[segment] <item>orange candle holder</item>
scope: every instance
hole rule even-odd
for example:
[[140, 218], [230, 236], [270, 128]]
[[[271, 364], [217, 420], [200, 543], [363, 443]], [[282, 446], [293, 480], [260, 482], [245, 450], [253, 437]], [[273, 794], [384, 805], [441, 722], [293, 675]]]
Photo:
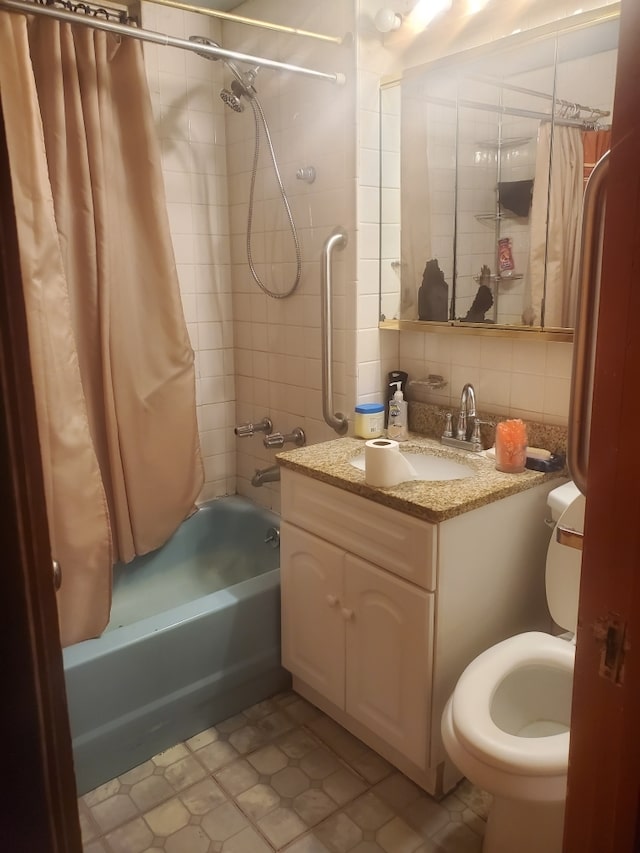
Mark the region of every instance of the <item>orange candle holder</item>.
[[525, 469], [527, 446], [527, 433], [525, 423], [520, 419], [512, 419], [497, 423], [496, 427], [495, 446], [496, 470], [506, 473], [522, 473]]

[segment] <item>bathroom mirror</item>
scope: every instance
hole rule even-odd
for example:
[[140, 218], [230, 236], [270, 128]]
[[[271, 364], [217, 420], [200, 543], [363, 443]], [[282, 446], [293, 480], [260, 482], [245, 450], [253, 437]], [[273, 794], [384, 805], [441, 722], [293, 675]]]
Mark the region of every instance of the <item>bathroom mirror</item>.
[[390, 328], [420, 328], [421, 323], [476, 329], [536, 331], [569, 338], [574, 324], [583, 188], [594, 163], [610, 146], [619, 21], [616, 9], [597, 15], [579, 15], [566, 22], [505, 38], [489, 46], [457, 54], [405, 72], [401, 79], [381, 87], [381, 205], [380, 326]]

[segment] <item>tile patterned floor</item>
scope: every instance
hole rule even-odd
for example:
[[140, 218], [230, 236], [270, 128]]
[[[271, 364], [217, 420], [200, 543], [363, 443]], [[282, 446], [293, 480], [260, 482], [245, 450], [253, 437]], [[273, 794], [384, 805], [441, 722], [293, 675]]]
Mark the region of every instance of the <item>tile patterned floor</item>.
[[438, 803], [361, 742], [292, 691], [269, 699], [167, 750], [82, 797], [78, 803], [85, 853], [270, 853], [275, 850], [290, 853], [480, 853], [489, 797], [465, 782]]

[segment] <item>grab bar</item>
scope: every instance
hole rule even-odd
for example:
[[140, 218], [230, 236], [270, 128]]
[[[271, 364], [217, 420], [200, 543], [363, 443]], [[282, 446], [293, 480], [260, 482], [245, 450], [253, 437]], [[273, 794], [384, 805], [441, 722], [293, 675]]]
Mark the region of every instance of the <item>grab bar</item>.
[[606, 180], [609, 168], [609, 150], [600, 159], [591, 173], [585, 189], [583, 207], [582, 242], [579, 276], [578, 307], [574, 337], [574, 348], [569, 413], [567, 459], [570, 476], [582, 494], [586, 494], [590, 423], [599, 294], [603, 226], [606, 197]]
[[332, 306], [331, 258], [334, 249], [341, 249], [345, 247], [348, 241], [346, 231], [341, 228], [336, 228], [326, 241], [323, 247], [321, 258], [321, 316], [323, 415], [326, 423], [342, 436], [348, 429], [348, 420], [342, 413], [333, 411], [333, 378], [332, 374], [333, 360], [333, 329]]

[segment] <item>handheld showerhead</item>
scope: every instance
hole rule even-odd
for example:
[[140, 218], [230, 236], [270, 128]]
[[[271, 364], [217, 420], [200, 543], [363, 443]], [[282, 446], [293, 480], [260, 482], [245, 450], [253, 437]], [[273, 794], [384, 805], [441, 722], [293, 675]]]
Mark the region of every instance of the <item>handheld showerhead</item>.
[[241, 101], [241, 97], [235, 94], [231, 91], [225, 88], [220, 91], [220, 96], [224, 103], [236, 112], [241, 112], [244, 110], [244, 106]]

